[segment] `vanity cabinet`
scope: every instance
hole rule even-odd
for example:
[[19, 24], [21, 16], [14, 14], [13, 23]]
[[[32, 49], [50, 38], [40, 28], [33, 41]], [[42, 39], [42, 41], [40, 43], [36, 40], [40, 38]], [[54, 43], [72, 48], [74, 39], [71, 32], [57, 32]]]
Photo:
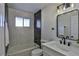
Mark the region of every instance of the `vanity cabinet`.
[[56, 51], [49, 48], [45, 46], [41, 47], [43, 48], [43, 55], [46, 56], [64, 56], [64, 55]]

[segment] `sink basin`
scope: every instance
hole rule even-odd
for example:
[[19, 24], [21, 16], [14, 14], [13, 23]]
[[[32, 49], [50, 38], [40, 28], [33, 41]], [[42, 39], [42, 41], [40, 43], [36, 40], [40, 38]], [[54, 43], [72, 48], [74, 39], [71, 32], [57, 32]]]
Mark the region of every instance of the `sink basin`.
[[64, 51], [68, 52], [69, 50], [69, 49], [61, 47], [62, 46], [59, 47], [58, 45], [58, 48]]
[[48, 44], [49, 46], [57, 48], [66, 52], [70, 52], [69, 51], [71, 47], [66, 45], [60, 44], [56, 42], [52, 42]]

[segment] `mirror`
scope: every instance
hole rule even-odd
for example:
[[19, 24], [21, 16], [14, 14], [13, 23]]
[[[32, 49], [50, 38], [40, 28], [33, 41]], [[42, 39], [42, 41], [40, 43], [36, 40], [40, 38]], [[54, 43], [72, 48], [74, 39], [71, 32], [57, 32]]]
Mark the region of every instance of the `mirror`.
[[57, 16], [57, 37], [59, 38], [66, 37], [64, 38], [69, 37], [69, 39], [76, 40], [78, 39], [78, 33], [79, 35], [78, 30], [78, 10], [75, 10], [61, 14]]

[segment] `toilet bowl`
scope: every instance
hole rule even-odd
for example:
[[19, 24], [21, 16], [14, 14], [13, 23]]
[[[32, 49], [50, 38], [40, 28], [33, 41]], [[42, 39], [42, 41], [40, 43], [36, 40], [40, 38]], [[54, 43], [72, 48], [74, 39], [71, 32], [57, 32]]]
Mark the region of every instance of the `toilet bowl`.
[[32, 56], [41, 56], [42, 54], [42, 49], [39, 48], [39, 45], [35, 44], [34, 43], [34, 48], [31, 53]]
[[35, 48], [32, 52], [32, 56], [40, 56], [44, 53], [42, 53], [42, 49], [38, 48], [36, 50]]
[[[36, 43], [35, 45], [35, 49], [33, 49], [31, 55], [34, 56], [42, 56], [43, 54], [43, 50], [39, 48], [39, 47]], [[46, 43], [46, 41], [42, 40], [41, 43]]]

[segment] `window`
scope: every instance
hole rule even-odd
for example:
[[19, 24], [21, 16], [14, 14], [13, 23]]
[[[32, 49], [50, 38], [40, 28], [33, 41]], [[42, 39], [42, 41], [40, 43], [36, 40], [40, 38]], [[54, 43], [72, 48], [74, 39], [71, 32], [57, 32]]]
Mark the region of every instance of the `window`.
[[24, 19], [24, 27], [30, 27], [30, 19]]
[[30, 27], [30, 19], [29, 18], [17, 17], [15, 19], [15, 26], [18, 27]]
[[16, 24], [15, 22], [16, 27], [23, 27], [23, 18], [19, 17], [16, 17]]

